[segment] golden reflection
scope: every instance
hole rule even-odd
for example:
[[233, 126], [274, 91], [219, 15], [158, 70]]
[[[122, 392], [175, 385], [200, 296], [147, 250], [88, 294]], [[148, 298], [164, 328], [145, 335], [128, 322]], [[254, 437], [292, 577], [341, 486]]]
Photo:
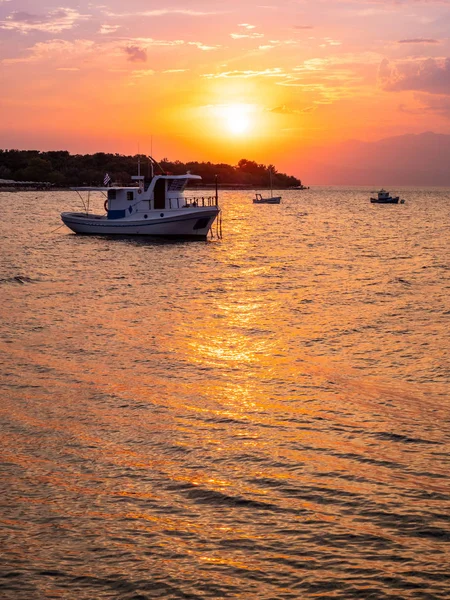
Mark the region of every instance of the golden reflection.
[[[250, 564], [241, 560], [237, 560], [236, 558], [232, 558], [223, 556], [217, 556], [215, 557], [203, 555], [198, 557], [200, 561], [205, 562], [212, 564], [218, 565], [222, 565], [245, 570], [252, 568]], [[255, 558], [252, 563], [257, 564], [258, 561]]]
[[224, 361], [228, 362], [247, 363], [255, 362], [255, 355], [263, 353], [268, 344], [263, 341], [255, 342], [250, 346], [246, 336], [235, 332], [228, 332], [227, 335], [219, 335], [210, 339], [208, 343], [203, 343], [199, 342], [191, 344], [193, 355], [193, 360], [198, 363], [204, 362], [206, 360], [210, 363], [211, 359], [215, 360], [217, 364]]

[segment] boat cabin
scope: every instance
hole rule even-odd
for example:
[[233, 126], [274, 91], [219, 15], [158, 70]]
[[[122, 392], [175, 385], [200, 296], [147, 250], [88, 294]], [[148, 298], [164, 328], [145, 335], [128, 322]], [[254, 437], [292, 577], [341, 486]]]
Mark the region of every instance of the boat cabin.
[[378, 193], [378, 199], [382, 200], [383, 199], [388, 199], [390, 196], [389, 192], [383, 189], [381, 189]]
[[187, 174], [176, 176], [159, 175], [148, 179], [142, 176], [135, 176], [131, 178], [138, 181], [138, 187], [112, 187], [107, 189], [107, 200], [105, 204], [109, 219], [122, 219], [133, 214], [155, 210], [169, 210], [182, 208], [186, 206], [184, 191], [190, 180], [202, 180], [198, 175]]

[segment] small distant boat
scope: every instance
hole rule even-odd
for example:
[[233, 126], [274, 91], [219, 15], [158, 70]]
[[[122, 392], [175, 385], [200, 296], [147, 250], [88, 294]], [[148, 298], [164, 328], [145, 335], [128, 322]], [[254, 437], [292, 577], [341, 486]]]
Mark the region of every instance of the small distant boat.
[[[370, 197], [370, 202], [372, 203], [391, 204], [398, 204], [399, 202], [399, 198], [398, 196], [394, 197], [390, 196], [389, 192], [383, 189], [381, 189], [377, 194], [377, 198]], [[400, 203], [404, 203], [403, 199]]]
[[[188, 173], [181, 175], [172, 175], [166, 174], [154, 175], [148, 180], [140, 175], [131, 177], [139, 185], [129, 186], [112, 186], [71, 188], [75, 191], [87, 193], [87, 202], [80, 196], [86, 208], [85, 212], [62, 212], [61, 217], [64, 224], [75, 233], [101, 235], [129, 235], [160, 236], [165, 238], [194, 239], [206, 239], [213, 223], [220, 214], [218, 202], [217, 183], [214, 197], [188, 197], [184, 195], [184, 189], [189, 182], [201, 180], [201, 176]], [[89, 212], [89, 194], [94, 191], [104, 193], [106, 197], [104, 204], [105, 215], [93, 214]], [[109, 175], [103, 182], [109, 184]]]
[[298, 186], [292, 186], [287, 189], [298, 190], [308, 190], [311, 188], [308, 186], [304, 186], [300, 181], [300, 185]]
[[271, 204], [280, 204], [281, 200], [281, 196], [276, 197], [270, 196], [272, 197], [262, 197], [262, 195], [256, 192], [254, 200], [253, 198], [253, 203], [260, 204], [264, 203]]
[[272, 169], [269, 169], [270, 177], [270, 197], [264, 197], [259, 193], [255, 193], [255, 198], [253, 199], [253, 203], [260, 204], [280, 204], [281, 200], [281, 196], [273, 196], [272, 175]]

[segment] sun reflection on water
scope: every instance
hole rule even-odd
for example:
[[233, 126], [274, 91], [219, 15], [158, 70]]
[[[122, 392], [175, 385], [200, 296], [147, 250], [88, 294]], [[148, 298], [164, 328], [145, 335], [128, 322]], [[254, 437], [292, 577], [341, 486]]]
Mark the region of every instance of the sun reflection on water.
[[[160, 576], [162, 595], [176, 588], [193, 597], [206, 595], [265, 598], [291, 594], [303, 597], [305, 580], [315, 585], [312, 594], [347, 599], [349, 588], [320, 588], [321, 583], [351, 581], [353, 597], [362, 597], [368, 588], [383, 597], [393, 593], [386, 581], [395, 573], [397, 593], [407, 595], [419, 581], [423, 594], [438, 598], [446, 535], [448, 386], [444, 384], [446, 335], [443, 295], [435, 295], [437, 277], [449, 272], [435, 264], [444, 229], [431, 246], [413, 212], [395, 213], [395, 223], [357, 206], [354, 196], [320, 195], [287, 195], [279, 207], [254, 207], [247, 192], [230, 192], [224, 205], [225, 238], [202, 245], [153, 245], [65, 236], [42, 242], [42, 222], [5, 231], [15, 259], [37, 282], [20, 285], [4, 282], [2, 349], [6, 390], [1, 407], [6, 503], [4, 547], [14, 586], [27, 578], [37, 587], [48, 572], [57, 597], [71, 589], [74, 597], [127, 590], [132, 595], [147, 595], [148, 573]], [[412, 259], [396, 254], [399, 236], [398, 220], [422, 255]], [[425, 215], [428, 220], [438, 200], [432, 199]], [[437, 230], [444, 210], [433, 216]], [[41, 586], [30, 591], [45, 595]]]

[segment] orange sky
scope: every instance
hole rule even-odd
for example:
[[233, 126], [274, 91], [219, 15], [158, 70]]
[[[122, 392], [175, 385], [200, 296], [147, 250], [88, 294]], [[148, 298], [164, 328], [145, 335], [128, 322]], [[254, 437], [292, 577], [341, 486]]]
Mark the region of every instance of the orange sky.
[[317, 154], [316, 148], [351, 139], [371, 141], [391, 136], [428, 131], [450, 134], [450, 1], [353, 0], [287, 0], [277, 3], [252, 1], [183, 0], [150, 1], [146, 0], [106, 0], [97, 4], [80, 0], [0, 0], [0, 73], [2, 92], [0, 103], [0, 148], [66, 149], [72, 152], [150, 153], [151, 147], [156, 158], [221, 161], [235, 164], [242, 157], [276, 165], [300, 176], [299, 162]]

